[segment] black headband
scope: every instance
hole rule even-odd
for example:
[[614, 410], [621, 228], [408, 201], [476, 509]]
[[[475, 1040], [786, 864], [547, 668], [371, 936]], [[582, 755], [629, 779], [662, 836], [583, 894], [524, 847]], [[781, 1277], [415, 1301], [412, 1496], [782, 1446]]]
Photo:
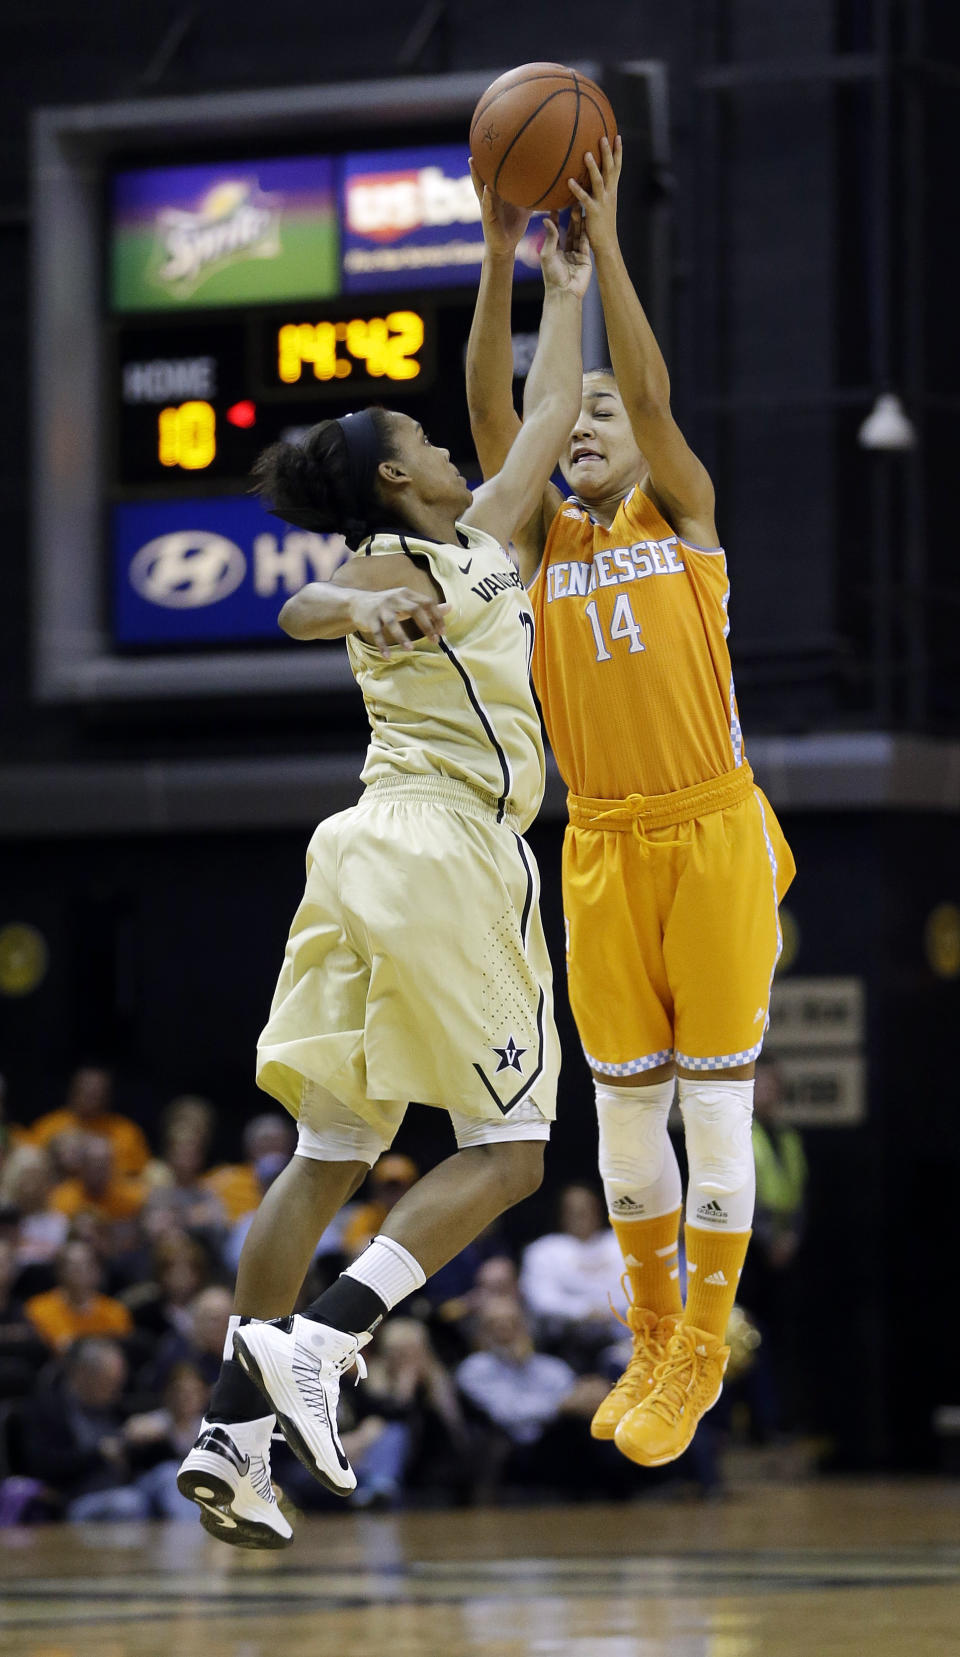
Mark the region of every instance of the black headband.
[[[346, 515], [339, 526], [349, 546], [355, 547], [367, 532], [367, 521], [373, 509], [373, 491], [381, 453], [380, 439], [372, 413], [366, 410], [335, 420], [344, 437], [350, 490], [358, 516]], [[302, 529], [319, 533], [329, 533], [329, 518], [308, 506], [298, 508], [272, 509], [273, 515]]]
[[378, 465], [381, 458], [381, 443], [372, 411], [365, 410], [338, 419], [337, 423], [343, 434], [347, 452], [348, 468], [354, 500], [359, 510], [369, 510], [373, 493]]

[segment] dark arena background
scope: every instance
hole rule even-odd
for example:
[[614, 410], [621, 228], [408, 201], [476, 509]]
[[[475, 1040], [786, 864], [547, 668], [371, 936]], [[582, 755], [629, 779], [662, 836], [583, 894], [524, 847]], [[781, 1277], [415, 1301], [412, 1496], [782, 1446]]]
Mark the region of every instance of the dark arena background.
[[[355, 1653], [593, 1657], [946, 1657], [960, 1629], [960, 1347], [952, 1291], [960, 1182], [960, 599], [954, 519], [960, 416], [956, 170], [960, 141], [960, 9], [948, 0], [616, 0], [602, 7], [437, 0], [365, 5], [8, 0], [0, 20], [0, 1036], [0, 1574], [0, 1654], [161, 1653], [260, 1657], [282, 1639]], [[249, 464], [266, 441], [376, 399], [416, 414], [476, 480], [464, 389], [464, 352], [479, 268], [466, 136], [476, 97], [505, 68], [539, 58], [582, 66], [611, 96], [626, 144], [619, 227], [629, 268], [665, 351], [678, 423], [713, 475], [731, 574], [731, 644], [746, 750], [797, 855], [767, 1046], [783, 1124], [799, 1137], [808, 1167], [790, 1265], [743, 1281], [742, 1370], [684, 1461], [623, 1486], [545, 1480], [517, 1488], [470, 1455], [369, 1503], [305, 1512], [284, 1558], [223, 1548], [184, 1515], [69, 1524], [56, 1491], [25, 1460], [23, 1420], [33, 1399], [62, 1385], [63, 1346], [33, 1347], [15, 1308], [55, 1284], [43, 1172], [23, 1154], [31, 1123], [62, 1107], [76, 1072], [94, 1073], [149, 1141], [151, 1191], [164, 1189], [171, 1100], [207, 1100], [204, 1168], [269, 1177], [243, 1129], [274, 1106], [253, 1084], [253, 1060], [316, 821], [356, 800], [367, 723], [340, 644], [294, 646], [274, 625], [288, 593], [335, 568], [343, 545], [267, 520], [246, 493]], [[201, 1242], [192, 1293], [170, 1315], [156, 1278], [167, 1233], [141, 1222], [115, 1254], [81, 1205], [71, 1231], [102, 1291], [128, 1308], [122, 1412], [147, 1418], [164, 1403], [163, 1347], [208, 1385], [201, 1323], [232, 1283], [231, 1251]], [[583, 1180], [598, 1191], [593, 1090], [564, 994], [560, 871], [565, 792], [554, 767], [530, 842], [539, 860], [564, 1054], [558, 1116], [542, 1191], [508, 1215], [488, 1253], [521, 1262], [527, 1244], [558, 1229], [561, 1193]], [[541, 292], [535, 250], [520, 263], [513, 318], [517, 394], [534, 346]], [[447, 1300], [414, 1307], [454, 1398], [460, 1282]], [[414, 1105], [394, 1147], [424, 1169], [441, 1156], [432, 1116]], [[585, 357], [602, 362], [602, 318], [588, 307]]]

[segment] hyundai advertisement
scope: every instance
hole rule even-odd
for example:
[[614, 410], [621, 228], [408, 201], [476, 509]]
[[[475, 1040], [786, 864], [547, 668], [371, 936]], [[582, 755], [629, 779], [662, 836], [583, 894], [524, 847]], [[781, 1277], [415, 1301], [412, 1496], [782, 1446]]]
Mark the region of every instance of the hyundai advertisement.
[[280, 642], [277, 615], [285, 600], [310, 580], [326, 580], [349, 555], [342, 538], [304, 532], [269, 516], [257, 501], [243, 495], [203, 500], [153, 502], [117, 505], [112, 508], [114, 638], [119, 645], [153, 647], [191, 643]]

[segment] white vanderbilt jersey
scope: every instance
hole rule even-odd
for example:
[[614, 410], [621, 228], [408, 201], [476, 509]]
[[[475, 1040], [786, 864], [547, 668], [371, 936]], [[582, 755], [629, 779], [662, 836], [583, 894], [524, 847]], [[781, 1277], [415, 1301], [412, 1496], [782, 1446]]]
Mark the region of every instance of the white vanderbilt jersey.
[[367, 784], [398, 773], [414, 776], [441, 775], [468, 783], [491, 799], [501, 816], [512, 813], [524, 831], [536, 816], [544, 789], [544, 755], [540, 724], [529, 680], [535, 627], [533, 611], [520, 576], [501, 545], [486, 532], [458, 524], [463, 545], [447, 545], [412, 535], [381, 533], [360, 545], [359, 554], [366, 556], [406, 554], [427, 561], [451, 608], [441, 641], [418, 639], [410, 653], [393, 650], [388, 660], [354, 634], [347, 638], [350, 665], [363, 693], [372, 734], [362, 777]]

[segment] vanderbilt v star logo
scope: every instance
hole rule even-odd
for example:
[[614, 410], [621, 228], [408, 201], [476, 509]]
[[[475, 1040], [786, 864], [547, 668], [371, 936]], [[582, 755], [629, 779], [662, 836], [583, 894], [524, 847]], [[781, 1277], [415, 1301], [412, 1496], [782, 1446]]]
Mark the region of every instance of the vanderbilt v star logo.
[[510, 1067], [522, 1075], [522, 1059], [528, 1050], [519, 1048], [511, 1033], [505, 1046], [501, 1047], [493, 1046], [492, 1050], [498, 1057], [497, 1074]]

